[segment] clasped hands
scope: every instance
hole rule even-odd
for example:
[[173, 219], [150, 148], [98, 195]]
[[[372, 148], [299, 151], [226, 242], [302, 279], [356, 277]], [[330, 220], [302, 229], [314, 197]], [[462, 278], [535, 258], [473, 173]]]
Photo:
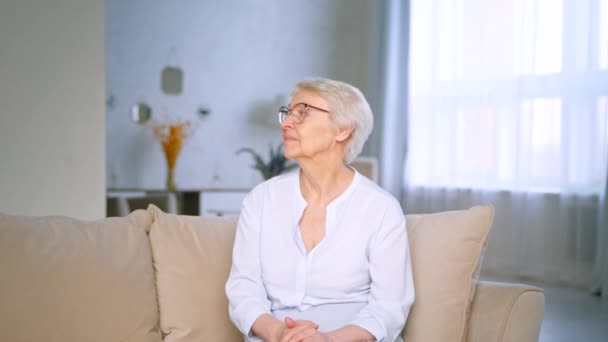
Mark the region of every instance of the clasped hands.
[[319, 326], [314, 322], [307, 320], [295, 320], [287, 316], [284, 321], [285, 326], [281, 332], [279, 342], [334, 342], [335, 340], [328, 335], [321, 333], [317, 330]]

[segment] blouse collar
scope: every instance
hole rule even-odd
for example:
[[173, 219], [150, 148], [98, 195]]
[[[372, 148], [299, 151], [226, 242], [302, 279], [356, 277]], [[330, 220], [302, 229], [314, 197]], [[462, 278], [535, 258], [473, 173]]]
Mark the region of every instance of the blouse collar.
[[[345, 208], [348, 199], [355, 190], [360, 180], [360, 175], [356, 169], [349, 167], [355, 173], [350, 185], [348, 186], [346, 190], [328, 204], [326, 210], [326, 237], [331, 233], [331, 228], [335, 225], [340, 214]], [[292, 228], [294, 233], [298, 232], [299, 223], [304, 211], [308, 204], [302, 194], [300, 183], [300, 176], [301, 168], [298, 172], [294, 172], [295, 178], [294, 186], [295, 185], [294, 193], [295, 197], [292, 218]]]

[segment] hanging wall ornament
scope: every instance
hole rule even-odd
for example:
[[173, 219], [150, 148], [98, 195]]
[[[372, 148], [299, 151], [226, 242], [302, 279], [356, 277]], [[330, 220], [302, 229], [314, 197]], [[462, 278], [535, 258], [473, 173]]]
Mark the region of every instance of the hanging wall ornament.
[[176, 48], [172, 47], [169, 52], [167, 60], [167, 65], [163, 69], [161, 73], [161, 88], [164, 93], [168, 95], [180, 95], [183, 90], [183, 70], [179, 66], [179, 62], [177, 56]]

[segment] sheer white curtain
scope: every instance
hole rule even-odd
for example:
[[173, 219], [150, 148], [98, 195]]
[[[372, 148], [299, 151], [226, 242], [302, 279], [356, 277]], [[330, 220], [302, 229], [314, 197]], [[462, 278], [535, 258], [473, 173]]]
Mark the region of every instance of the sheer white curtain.
[[[478, 203], [492, 203], [496, 209], [495, 222], [484, 261], [484, 273], [529, 278], [578, 286], [591, 286], [593, 278], [593, 267], [607, 261], [606, 243], [597, 243], [606, 235], [603, 220], [607, 171], [608, 131], [608, 0], [410, 0], [409, 108], [404, 203], [407, 212], [427, 212], [465, 208]], [[606, 272], [597, 267], [595, 280], [606, 283]]]

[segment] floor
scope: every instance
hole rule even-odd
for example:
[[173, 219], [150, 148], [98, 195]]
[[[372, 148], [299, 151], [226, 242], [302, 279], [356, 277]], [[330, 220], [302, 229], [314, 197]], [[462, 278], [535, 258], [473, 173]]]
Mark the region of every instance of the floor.
[[[545, 312], [540, 335], [539, 342], [608, 342], [608, 300], [603, 300], [584, 290], [522, 281], [514, 282], [526, 283], [543, 288], [545, 292]], [[489, 278], [488, 280], [511, 282], [510, 280]]]
[[544, 286], [545, 292], [545, 314], [543, 323], [541, 329], [540, 342], [566, 342], [577, 341], [592, 342], [599, 341], [604, 342], [608, 341], [608, 301], [599, 298], [595, 296], [590, 295], [588, 291], [583, 290], [559, 287]]

